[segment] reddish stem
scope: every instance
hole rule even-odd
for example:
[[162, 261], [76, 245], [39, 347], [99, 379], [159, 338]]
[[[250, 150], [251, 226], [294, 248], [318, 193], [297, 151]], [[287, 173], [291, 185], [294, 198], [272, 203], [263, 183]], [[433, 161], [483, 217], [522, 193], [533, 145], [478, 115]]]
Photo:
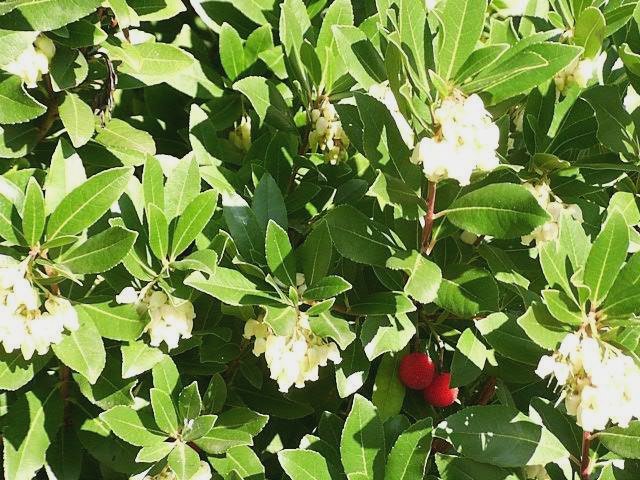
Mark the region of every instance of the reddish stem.
[[479, 405], [486, 405], [493, 397], [495, 393], [496, 389], [496, 384], [497, 382], [496, 377], [491, 376], [487, 379], [478, 397], [476, 404]]
[[584, 431], [582, 441], [582, 453], [580, 471], [580, 478], [583, 480], [589, 480], [591, 471], [591, 465], [589, 453], [590, 453], [591, 436], [591, 432]]
[[430, 243], [433, 227], [435, 206], [436, 190], [436, 183], [430, 181], [428, 184], [428, 190], [426, 202], [427, 202], [427, 211], [424, 217], [424, 225], [422, 233], [421, 248], [422, 253], [429, 254], [430, 252]]

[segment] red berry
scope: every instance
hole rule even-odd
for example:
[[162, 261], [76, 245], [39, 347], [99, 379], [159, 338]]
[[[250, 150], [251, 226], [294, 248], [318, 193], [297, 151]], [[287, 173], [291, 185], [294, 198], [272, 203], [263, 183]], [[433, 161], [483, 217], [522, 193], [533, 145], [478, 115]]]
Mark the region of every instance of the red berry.
[[400, 364], [399, 371], [399, 376], [401, 381], [406, 387], [417, 390], [423, 389], [429, 385], [433, 379], [435, 371], [435, 366], [432, 360], [426, 353], [414, 352], [403, 357]]
[[427, 402], [435, 407], [446, 407], [454, 403], [458, 396], [458, 388], [450, 388], [451, 374], [449, 373], [443, 373], [436, 375], [431, 383], [423, 392], [424, 398]]

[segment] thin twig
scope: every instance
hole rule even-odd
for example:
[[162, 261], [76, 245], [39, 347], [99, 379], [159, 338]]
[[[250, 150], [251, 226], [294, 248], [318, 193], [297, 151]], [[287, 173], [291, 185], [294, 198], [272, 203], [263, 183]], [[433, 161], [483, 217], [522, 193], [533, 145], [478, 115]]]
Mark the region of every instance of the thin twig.
[[584, 431], [582, 441], [582, 453], [580, 469], [580, 478], [583, 480], [589, 480], [591, 471], [590, 452], [591, 436], [591, 432]]

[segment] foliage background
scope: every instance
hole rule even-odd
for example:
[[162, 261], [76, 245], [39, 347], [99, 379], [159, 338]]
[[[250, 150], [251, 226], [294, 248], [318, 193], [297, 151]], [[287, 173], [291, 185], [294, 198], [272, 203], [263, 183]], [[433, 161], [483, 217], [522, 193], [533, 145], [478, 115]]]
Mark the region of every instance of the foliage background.
[[[18, 259], [32, 257], [37, 283], [72, 300], [82, 325], [49, 351], [26, 362], [19, 352], [0, 351], [0, 396], [5, 478], [125, 478], [156, 474], [168, 463], [177, 478], [193, 478], [201, 460], [211, 462], [214, 478], [373, 479], [427, 478], [488, 480], [525, 479], [524, 466], [545, 464], [552, 479], [578, 479], [585, 459], [592, 462], [585, 478], [631, 479], [639, 476], [640, 423], [607, 429], [585, 444], [581, 430], [556, 402], [558, 394], [533, 372], [540, 358], [597, 309], [608, 341], [638, 360], [640, 334], [637, 255], [638, 237], [638, 111], [626, 112], [621, 101], [629, 84], [640, 89], [640, 8], [634, 0], [535, 0], [523, 1], [446, 0], [430, 10], [422, 0], [233, 0], [78, 0], [9, 0], [0, 4], [0, 66], [10, 63], [42, 32], [55, 43], [56, 53], [37, 88], [25, 89], [16, 75], [0, 74], [0, 233], [3, 253]], [[417, 137], [433, 135], [432, 105], [455, 88], [480, 94], [501, 131], [500, 167], [462, 188], [454, 181], [439, 182], [430, 247], [421, 245], [428, 186], [387, 107], [366, 92], [386, 80]], [[244, 322], [265, 312], [273, 330], [287, 331], [301, 309], [314, 318], [314, 331], [341, 346], [342, 364], [321, 368], [319, 380], [282, 395], [242, 334]], [[149, 318], [113, 300], [124, 287], [152, 282], [177, 299], [191, 299], [197, 312], [192, 336], [171, 351], [150, 346], [144, 329]], [[410, 350], [427, 350], [460, 388], [459, 403], [442, 410], [426, 405], [420, 392], [405, 390], [396, 376], [399, 359]], [[324, 95], [332, 100], [351, 143], [346, 161], [333, 165], [308, 147], [309, 113]], [[563, 216], [558, 239], [532, 250], [519, 240], [549, 219], [521, 182], [547, 180], [557, 196], [582, 208], [584, 223]], [[578, 58], [601, 58], [600, 75], [585, 88], [574, 85], [559, 96], [552, 78]], [[251, 145], [245, 152], [228, 139], [245, 114], [251, 118]], [[306, 274], [306, 296], [288, 282], [298, 272]], [[480, 235], [472, 246], [459, 240], [462, 230]], [[201, 431], [184, 427], [182, 420], [195, 420]], [[605, 278], [606, 287], [594, 287], [593, 277]]]

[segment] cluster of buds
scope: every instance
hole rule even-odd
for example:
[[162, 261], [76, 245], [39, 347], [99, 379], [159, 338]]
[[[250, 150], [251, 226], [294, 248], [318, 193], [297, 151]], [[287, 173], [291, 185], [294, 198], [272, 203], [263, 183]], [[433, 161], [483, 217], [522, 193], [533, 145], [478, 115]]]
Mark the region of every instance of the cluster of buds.
[[412, 128], [406, 119], [400, 111], [398, 104], [392, 90], [389, 86], [388, 82], [374, 85], [369, 89], [369, 94], [384, 104], [390, 112], [406, 145], [411, 149], [414, 147], [414, 133]]
[[456, 179], [460, 185], [468, 185], [472, 174], [475, 170], [490, 171], [497, 167], [499, 163], [496, 151], [499, 145], [499, 131], [479, 96], [474, 94], [466, 98], [461, 92], [456, 91], [449, 97], [445, 98], [433, 114], [437, 129], [435, 137], [422, 139], [413, 151], [412, 162], [423, 166], [426, 177], [434, 183], [449, 178]]
[[319, 367], [325, 367], [329, 360], [336, 364], [341, 362], [340, 352], [336, 344], [325, 340], [313, 333], [308, 322], [308, 316], [303, 312], [299, 312], [297, 323], [291, 334], [286, 336], [276, 335], [270, 327], [260, 319], [247, 321], [244, 330], [244, 337], [248, 339], [255, 338], [253, 352], [257, 356], [264, 355], [271, 374], [271, 378], [277, 382], [281, 392], [288, 392], [293, 384], [298, 388], [303, 388], [306, 381], [316, 381], [319, 376]]
[[598, 66], [598, 62], [594, 59], [581, 59], [577, 58], [554, 76], [554, 82], [558, 93], [563, 93], [570, 87], [574, 85], [580, 88], [586, 88], [590, 80], [593, 78]]
[[[178, 476], [172, 471], [167, 464], [159, 473], [153, 475], [145, 474], [142, 480], [177, 480]], [[204, 461], [200, 461], [200, 466], [198, 470], [188, 479], [193, 480], [212, 480], [212, 474], [211, 469], [208, 463]], [[135, 478], [140, 478], [136, 476]]]
[[160, 290], [146, 289], [138, 293], [133, 287], [126, 287], [121, 293], [116, 296], [116, 302], [122, 304], [135, 304], [139, 314], [148, 312], [150, 320], [145, 329], [150, 335], [150, 345], [158, 347], [164, 341], [169, 349], [177, 348], [181, 338], [188, 339], [191, 335], [195, 315], [194, 308], [191, 302], [187, 300], [181, 300], [179, 304], [174, 304], [171, 298], [164, 292]]
[[308, 140], [310, 149], [314, 152], [318, 150], [324, 153], [325, 160], [333, 165], [346, 160], [348, 156], [347, 152], [350, 142], [343, 128], [334, 106], [330, 103], [329, 99], [325, 97], [319, 107], [312, 110], [310, 114], [311, 124], [311, 129]]
[[9, 353], [19, 349], [25, 360], [30, 360], [35, 352], [42, 356], [48, 352], [51, 344], [59, 343], [62, 339], [64, 330], [73, 331], [78, 329], [79, 325], [77, 313], [69, 301], [63, 298], [51, 295], [46, 299], [42, 308], [40, 294], [26, 276], [26, 262], [10, 264], [11, 259], [7, 257], [2, 258], [4, 264], [0, 269], [0, 339], [5, 351]]
[[243, 115], [240, 122], [229, 134], [229, 140], [235, 147], [244, 152], [248, 151], [251, 145], [251, 118], [247, 115]]
[[552, 193], [550, 186], [543, 182], [538, 184], [526, 183], [522, 184], [536, 199], [539, 205], [549, 214], [551, 218], [548, 222], [538, 227], [528, 235], [521, 237], [522, 245], [529, 245], [534, 241], [538, 244], [554, 240], [558, 237], [559, 229], [559, 223], [562, 213], [566, 212], [579, 222], [583, 222], [582, 212], [579, 206], [575, 204], [565, 204]]
[[591, 432], [605, 429], [609, 422], [626, 428], [633, 417], [640, 418], [640, 398], [637, 394], [637, 386], [640, 382], [640, 369], [631, 358], [613, 347], [586, 333], [583, 329], [576, 333], [570, 333], [563, 340], [558, 350], [551, 355], [542, 356], [536, 372], [542, 379], [552, 374], [562, 388], [565, 405], [568, 414], [576, 416], [577, 424], [587, 431]]
[[12, 74], [19, 76], [27, 88], [35, 88], [42, 75], [48, 73], [49, 69], [49, 64], [56, 51], [54, 43], [47, 37], [39, 34], [34, 43], [25, 50], [12, 62], [2, 67], [6, 71]]

